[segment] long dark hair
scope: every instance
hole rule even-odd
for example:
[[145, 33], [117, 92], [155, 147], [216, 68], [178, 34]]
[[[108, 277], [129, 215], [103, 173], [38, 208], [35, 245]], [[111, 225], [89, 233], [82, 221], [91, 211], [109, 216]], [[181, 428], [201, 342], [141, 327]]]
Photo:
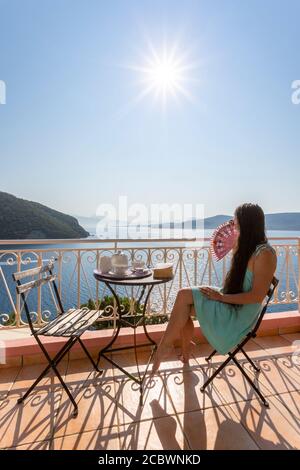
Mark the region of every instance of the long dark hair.
[[265, 231], [265, 217], [262, 208], [256, 204], [246, 203], [237, 207], [234, 214], [237, 220], [239, 227], [239, 234], [232, 258], [230, 269], [226, 276], [223, 289], [224, 293], [233, 294], [241, 293], [243, 290], [243, 286], [244, 278], [249, 260], [258, 245], [267, 242]]

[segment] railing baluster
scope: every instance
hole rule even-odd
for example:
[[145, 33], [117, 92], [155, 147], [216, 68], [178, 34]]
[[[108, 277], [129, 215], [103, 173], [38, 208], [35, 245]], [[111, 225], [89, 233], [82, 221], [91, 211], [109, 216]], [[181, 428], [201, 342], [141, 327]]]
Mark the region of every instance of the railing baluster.
[[59, 251], [58, 256], [58, 289], [60, 297], [62, 297], [62, 255], [61, 251]]
[[[16, 308], [17, 312], [16, 319], [16, 326], [17, 328], [21, 326], [21, 299], [20, 294], [17, 293], [16, 296]], [[17, 271], [21, 271], [21, 252], [19, 252], [17, 256]]]
[[286, 302], [288, 302], [291, 300], [290, 295], [290, 287], [289, 270], [290, 252], [290, 246], [286, 246]]
[[77, 275], [77, 308], [80, 308], [80, 301], [81, 297], [80, 288], [81, 268], [81, 250], [78, 250], [77, 255], [77, 270], [78, 268]]
[[197, 284], [198, 265], [198, 252], [196, 248], [193, 250], [194, 266], [194, 286], [198, 285]]
[[298, 264], [298, 294], [298, 310], [300, 313], [300, 238], [298, 238], [297, 248]]
[[[37, 289], [37, 300], [38, 304], [37, 309], [37, 325], [40, 326], [42, 325], [42, 287], [40, 284]], [[38, 258], [38, 266], [42, 266], [42, 253], [39, 253]], [[38, 275], [39, 279], [41, 278], [41, 275]]]
[[212, 282], [212, 256], [210, 250], [208, 253], [208, 261], [209, 265], [208, 263], [209, 275], [209, 280], [208, 282], [211, 286]]
[[[95, 295], [96, 295], [95, 303], [96, 309], [99, 309], [99, 282], [96, 281], [96, 278], [94, 281], [96, 284], [96, 291]], [[96, 269], [100, 270], [99, 269], [100, 265], [100, 251], [101, 250], [97, 249], [96, 254]]]
[[181, 247], [180, 246], [179, 253], [179, 288], [182, 288], [182, 283], [183, 261], [184, 263], [183, 256], [183, 252]]

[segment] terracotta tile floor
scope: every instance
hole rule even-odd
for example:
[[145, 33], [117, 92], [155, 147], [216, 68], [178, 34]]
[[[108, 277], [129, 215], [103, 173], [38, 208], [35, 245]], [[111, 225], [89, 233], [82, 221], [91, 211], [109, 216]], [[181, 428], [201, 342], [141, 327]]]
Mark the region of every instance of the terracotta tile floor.
[[[160, 373], [150, 380], [147, 376], [144, 392], [144, 407], [139, 407], [139, 387], [106, 361], [102, 362], [104, 373], [100, 376], [92, 370], [88, 361], [84, 359], [63, 362], [59, 370], [74, 393], [79, 409], [78, 417], [74, 419], [71, 414], [72, 408], [67, 396], [53, 376], [45, 378], [23, 405], [17, 405], [16, 400], [27, 388], [43, 366], [31, 365], [20, 368], [0, 369], [0, 449], [6, 449], [168, 449], [300, 449], [300, 347], [298, 343], [299, 357], [292, 356], [296, 349], [294, 341], [300, 341], [300, 333], [258, 338], [248, 344], [247, 351], [252, 358], [259, 362], [262, 370], [255, 380], [271, 405], [268, 410], [263, 406], [236, 366], [231, 364], [213, 381], [204, 394], [199, 390], [204, 381], [211, 373], [222, 357], [216, 356], [211, 365], [207, 365], [205, 358], [210, 349], [207, 345], [196, 346], [190, 364], [183, 367], [175, 354], [164, 363]], [[114, 359], [133, 374], [137, 375], [133, 353], [114, 354]], [[148, 351], [139, 351], [140, 370], [144, 371], [148, 358]], [[243, 367], [253, 376], [252, 368], [243, 361]]]

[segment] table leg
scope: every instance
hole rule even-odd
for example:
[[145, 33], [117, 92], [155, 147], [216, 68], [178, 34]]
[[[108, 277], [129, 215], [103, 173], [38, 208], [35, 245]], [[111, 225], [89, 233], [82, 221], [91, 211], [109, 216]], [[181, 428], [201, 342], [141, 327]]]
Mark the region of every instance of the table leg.
[[[142, 324], [144, 331], [145, 334], [149, 342], [149, 343], [153, 345], [151, 352], [143, 377], [141, 377], [139, 372], [138, 365], [137, 355], [136, 338], [136, 333], [134, 328], [134, 345], [136, 360], [137, 367], [140, 381], [140, 406], [143, 406], [143, 386], [144, 382], [148, 369], [150, 363], [157, 346], [156, 342], [152, 340], [147, 331], [146, 324], [146, 314], [147, 306], [150, 296], [152, 290], [154, 286], [152, 285], [151, 285], [148, 290], [143, 307], [142, 314]], [[143, 296], [145, 291], [145, 286], [142, 291], [142, 293], [137, 303], [137, 309]]]
[[[115, 290], [111, 287], [110, 283], [105, 283], [112, 294], [116, 302], [118, 314], [117, 327], [112, 339], [99, 353], [97, 365], [99, 364], [101, 356], [105, 357], [110, 362], [128, 377], [138, 383], [140, 388], [140, 398], [139, 405], [143, 406], [143, 386], [150, 362], [157, 347], [156, 343], [148, 334], [145, 321], [146, 319], [146, 314], [147, 306], [151, 292], [154, 286], [152, 285], [149, 287], [142, 310], [142, 320], [133, 326], [131, 325], [134, 330], [134, 342], [133, 346], [128, 346], [112, 349], [113, 345], [117, 339], [122, 325], [122, 313], [120, 300], [118, 295]], [[105, 356], [106, 352], [120, 351], [134, 349], [136, 363], [138, 374], [138, 379], [128, 372], [114, 361]], [[147, 344], [137, 345], [136, 338], [136, 329], [139, 324], [143, 325], [144, 332], [149, 342], [147, 345], [152, 345], [152, 350], [143, 376], [141, 376], [138, 365], [137, 348], [140, 346], [144, 346]], [[136, 312], [145, 293], [145, 286], [143, 286], [142, 291], [137, 301]]]
[[109, 350], [114, 343], [118, 337], [120, 331], [121, 325], [121, 306], [120, 301], [118, 296], [114, 290], [109, 283], [105, 282], [105, 284], [108, 288], [112, 294], [116, 302], [118, 314], [117, 323], [117, 327], [113, 336], [110, 342], [99, 352], [97, 366], [99, 364], [101, 356], [102, 355], [108, 350]]
[[151, 285], [148, 291], [143, 307], [142, 318], [143, 318], [142, 325], [146, 336], [150, 343], [152, 343], [155, 347], [156, 350], [157, 345], [155, 341], [150, 337], [147, 331], [146, 326], [145, 319], [146, 321], [146, 312], [147, 306], [151, 292], [154, 286], [152, 285]]

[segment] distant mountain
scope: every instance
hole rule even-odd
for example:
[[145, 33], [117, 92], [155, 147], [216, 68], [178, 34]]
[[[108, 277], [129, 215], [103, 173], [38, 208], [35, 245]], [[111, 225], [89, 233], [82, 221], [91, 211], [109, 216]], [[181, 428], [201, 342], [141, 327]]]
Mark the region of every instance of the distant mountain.
[[300, 213], [296, 212], [292, 213], [282, 213], [266, 214], [266, 225], [268, 230], [279, 230], [296, 231], [300, 231]]
[[[266, 227], [267, 230], [290, 231], [300, 231], [300, 213], [296, 212], [294, 213], [281, 213], [267, 214], [265, 215]], [[213, 229], [225, 222], [234, 217], [231, 215], [224, 215], [219, 215], [213, 216], [204, 219], [204, 229]], [[168, 228], [170, 224], [164, 223], [152, 225], [152, 227]], [[172, 223], [172, 228], [180, 228], [184, 225], [179, 222], [177, 223]], [[192, 227], [196, 227], [198, 223], [200, 224], [201, 220], [192, 219]]]
[[[266, 230], [291, 231], [300, 231], [300, 212], [295, 212], [293, 213], [278, 213], [266, 214], [265, 216]], [[234, 217], [227, 215], [216, 215], [218, 216], [211, 217], [204, 219], [204, 225], [206, 229], [215, 228], [220, 224], [225, 222]]]
[[0, 192], [0, 240], [9, 239], [47, 239], [86, 238], [89, 234], [84, 228], [80, 226], [76, 218], [57, 211], [38, 203], [18, 198], [8, 193]]
[[215, 216], [209, 217], [204, 219], [204, 228], [207, 229], [213, 229], [220, 225], [220, 224], [224, 223], [229, 220], [232, 219], [232, 216], [226, 215], [217, 215]]

